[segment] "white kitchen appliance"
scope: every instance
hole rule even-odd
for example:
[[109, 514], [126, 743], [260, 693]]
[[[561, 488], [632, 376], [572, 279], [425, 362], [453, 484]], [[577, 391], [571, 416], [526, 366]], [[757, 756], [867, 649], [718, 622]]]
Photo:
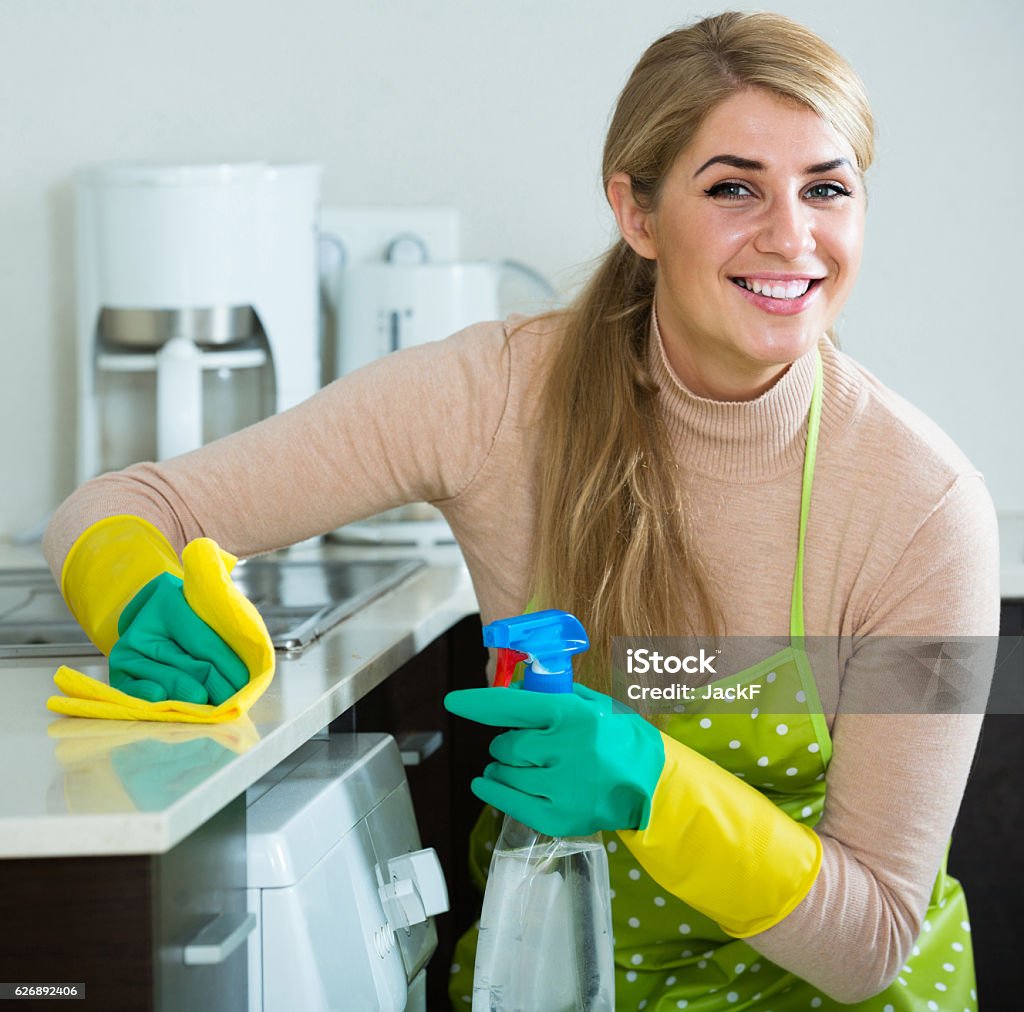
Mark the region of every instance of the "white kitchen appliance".
[[352, 265], [341, 272], [339, 288], [340, 325], [336, 357], [339, 375], [352, 371], [388, 353], [443, 338], [477, 322], [499, 319], [504, 315], [501, 285], [508, 274], [523, 277], [547, 299], [555, 294], [544, 278], [532, 269], [513, 261], [488, 262], [424, 262], [374, 262]]
[[448, 909], [447, 887], [435, 851], [422, 849], [400, 754], [393, 737], [381, 734], [333, 735], [306, 743], [247, 792], [248, 908], [259, 921], [248, 942], [250, 1012], [303, 1012], [425, 1010], [425, 966], [438, 944], [432, 917]]
[[82, 169], [75, 178], [79, 422], [78, 481], [140, 460], [161, 459], [180, 454], [306, 399], [320, 387], [317, 220], [321, 166], [252, 164], [155, 166], [116, 165]]

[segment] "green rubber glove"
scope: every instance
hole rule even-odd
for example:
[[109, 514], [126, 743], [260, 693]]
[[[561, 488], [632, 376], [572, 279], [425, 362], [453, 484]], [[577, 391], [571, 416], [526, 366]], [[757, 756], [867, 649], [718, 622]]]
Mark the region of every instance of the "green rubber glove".
[[661, 733], [638, 714], [609, 697], [577, 684], [572, 693], [544, 693], [511, 688], [457, 690], [446, 695], [445, 706], [452, 713], [490, 726], [514, 728], [494, 738], [489, 751], [495, 759], [470, 786], [476, 796], [542, 834], [555, 837], [588, 836], [600, 830], [645, 829], [650, 815], [652, 798], [666, 761]]
[[125, 606], [118, 619], [119, 638], [109, 653], [109, 678], [111, 686], [129, 695], [151, 702], [173, 699], [191, 703], [219, 705], [248, 683], [249, 673], [245, 665], [234, 652], [192, 609], [185, 600], [182, 580], [166, 571], [151, 579]]

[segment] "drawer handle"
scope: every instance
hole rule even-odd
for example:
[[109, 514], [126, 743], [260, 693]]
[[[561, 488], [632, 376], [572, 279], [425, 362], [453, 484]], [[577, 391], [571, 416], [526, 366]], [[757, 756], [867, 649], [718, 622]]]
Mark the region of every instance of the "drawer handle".
[[214, 965], [224, 962], [254, 930], [257, 922], [255, 913], [223, 913], [206, 925], [183, 949], [183, 960], [186, 965]]
[[403, 766], [412, 766], [419, 765], [432, 755], [440, 748], [444, 741], [442, 732], [438, 730], [430, 731], [407, 732], [398, 736], [397, 742]]

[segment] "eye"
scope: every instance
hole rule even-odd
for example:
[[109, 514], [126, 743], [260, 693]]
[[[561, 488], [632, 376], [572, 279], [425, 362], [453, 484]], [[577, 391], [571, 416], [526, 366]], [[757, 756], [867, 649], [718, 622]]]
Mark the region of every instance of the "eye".
[[704, 192], [708, 197], [717, 198], [723, 198], [729, 200], [741, 200], [752, 195], [750, 190], [744, 184], [737, 182], [724, 181], [707, 188]]
[[813, 200], [829, 201], [834, 200], [840, 197], [848, 197], [852, 196], [852, 192], [841, 184], [836, 182], [826, 182], [814, 184], [805, 191], [806, 196]]

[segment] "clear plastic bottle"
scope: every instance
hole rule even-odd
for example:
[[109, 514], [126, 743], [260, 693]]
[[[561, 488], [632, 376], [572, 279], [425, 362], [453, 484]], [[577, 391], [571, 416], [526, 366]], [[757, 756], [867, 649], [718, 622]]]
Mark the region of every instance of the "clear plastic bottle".
[[543, 836], [507, 816], [492, 857], [479, 930], [472, 1007], [473, 1012], [609, 1012], [614, 1009], [614, 965], [607, 855], [600, 836], [561, 839]]

